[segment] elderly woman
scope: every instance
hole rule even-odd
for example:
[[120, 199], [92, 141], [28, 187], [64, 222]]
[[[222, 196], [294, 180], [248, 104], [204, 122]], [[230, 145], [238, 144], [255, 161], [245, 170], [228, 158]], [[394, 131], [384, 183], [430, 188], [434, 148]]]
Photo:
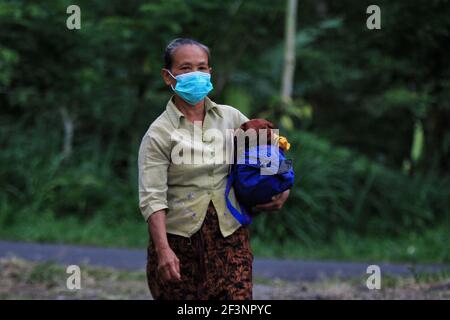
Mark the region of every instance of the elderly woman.
[[[250, 245], [248, 227], [242, 226], [227, 209], [224, 196], [229, 167], [227, 162], [207, 161], [188, 163], [174, 159], [180, 155], [174, 150], [180, 137], [189, 138], [195, 136], [195, 132], [202, 132], [199, 141], [189, 139], [191, 152], [202, 155], [213, 144], [221, 143], [225, 151], [225, 139], [213, 139], [205, 134], [210, 128], [225, 134], [227, 130], [237, 128], [249, 119], [235, 108], [214, 103], [206, 96], [213, 88], [211, 81], [210, 53], [208, 47], [192, 39], [175, 39], [165, 48], [164, 67], [161, 71], [164, 83], [175, 92], [168, 102], [165, 110], [150, 126], [142, 140], [139, 152], [139, 199], [141, 212], [148, 224], [150, 239], [148, 248], [147, 271], [148, 286], [154, 299], [252, 299], [252, 268], [253, 256]], [[272, 202], [254, 207], [253, 212], [279, 210], [288, 197], [289, 190], [275, 197]], [[232, 191], [231, 200], [236, 206], [237, 202]]]

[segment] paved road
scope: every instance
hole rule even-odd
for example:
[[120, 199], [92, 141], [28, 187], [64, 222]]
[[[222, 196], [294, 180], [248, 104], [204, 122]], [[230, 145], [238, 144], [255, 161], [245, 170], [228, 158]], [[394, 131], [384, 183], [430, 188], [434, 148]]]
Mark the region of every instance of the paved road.
[[[143, 270], [146, 262], [146, 253], [144, 249], [120, 249], [51, 244], [28, 243], [18, 242], [0, 241], [0, 258], [9, 257], [16, 257], [34, 261], [52, 261], [64, 264], [85, 264], [129, 270]], [[349, 278], [365, 275], [368, 265], [375, 264], [380, 266], [382, 274], [401, 276], [411, 274], [410, 266], [401, 264], [367, 263], [356, 263], [325, 261], [305, 261], [299, 260], [254, 258], [254, 277], [273, 279], [277, 278], [292, 281], [314, 281], [322, 278], [333, 277]], [[418, 272], [435, 272], [445, 270], [450, 270], [450, 266], [436, 265], [416, 265], [414, 269]]]

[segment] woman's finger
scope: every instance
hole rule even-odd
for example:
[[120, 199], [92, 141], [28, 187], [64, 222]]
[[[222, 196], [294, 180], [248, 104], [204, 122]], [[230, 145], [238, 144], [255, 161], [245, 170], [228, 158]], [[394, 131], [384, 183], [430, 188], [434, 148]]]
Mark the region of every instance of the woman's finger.
[[256, 208], [258, 210], [263, 210], [261, 211], [269, 210], [273, 210], [278, 207], [279, 203], [278, 201], [274, 201], [264, 204], [257, 205]]
[[171, 280], [180, 280], [181, 278], [179, 271], [177, 271], [177, 265], [176, 267], [175, 263], [171, 263], [173, 264], [170, 264], [170, 269], [169, 267], [170, 272]]
[[257, 205], [253, 208], [255, 208], [255, 211], [263, 211], [267, 209], [270, 205], [271, 204], [259, 204], [261, 205]]
[[282, 197], [283, 193], [279, 193], [281, 194], [278, 194], [272, 197], [272, 201], [274, 201], [280, 199]]
[[260, 210], [265, 210], [270, 208], [273, 207], [273, 206], [275, 202], [276, 201], [273, 201], [268, 203], [262, 204], [260, 204], [255, 207]]
[[178, 259], [176, 259], [175, 264], [176, 269], [177, 273], [181, 276], [180, 264]]

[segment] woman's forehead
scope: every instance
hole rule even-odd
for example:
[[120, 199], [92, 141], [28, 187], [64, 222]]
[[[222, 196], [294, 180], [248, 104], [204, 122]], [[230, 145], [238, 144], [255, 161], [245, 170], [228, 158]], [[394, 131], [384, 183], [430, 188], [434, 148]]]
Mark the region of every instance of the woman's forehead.
[[174, 64], [179, 65], [187, 63], [192, 64], [199, 64], [203, 63], [208, 64], [208, 56], [204, 49], [196, 45], [182, 45], [175, 50], [173, 54], [173, 60]]

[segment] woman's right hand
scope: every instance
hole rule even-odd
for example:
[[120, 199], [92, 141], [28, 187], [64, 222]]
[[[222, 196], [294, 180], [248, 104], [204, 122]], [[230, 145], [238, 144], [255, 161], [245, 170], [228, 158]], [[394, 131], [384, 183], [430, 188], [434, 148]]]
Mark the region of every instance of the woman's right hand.
[[157, 269], [164, 282], [165, 281], [181, 281], [180, 268], [180, 264], [179, 260], [173, 251], [170, 247], [165, 247], [157, 250], [158, 260], [158, 265]]
[[181, 280], [180, 269], [180, 264], [179, 260], [169, 245], [166, 231], [165, 220], [166, 213], [165, 209], [154, 212], [148, 219], [148, 227], [150, 236], [155, 246], [155, 250], [158, 257], [158, 265], [157, 270], [163, 281], [177, 281]]

